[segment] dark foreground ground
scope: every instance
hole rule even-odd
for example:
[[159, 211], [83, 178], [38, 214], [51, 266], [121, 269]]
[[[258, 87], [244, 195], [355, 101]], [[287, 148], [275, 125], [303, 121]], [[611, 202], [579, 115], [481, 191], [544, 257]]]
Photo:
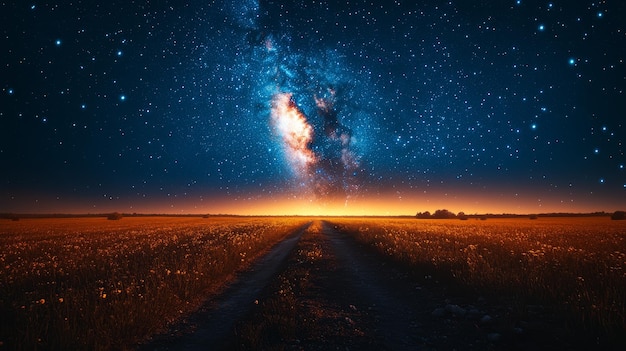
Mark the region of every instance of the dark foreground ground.
[[[565, 319], [540, 306], [522, 322], [512, 323], [514, 301], [507, 303], [460, 289], [451, 282], [442, 281], [427, 274], [393, 264], [355, 242], [329, 222], [317, 221], [297, 231], [276, 246], [248, 271], [242, 273], [219, 295], [209, 300], [196, 314], [170, 328], [168, 333], [154, 337], [150, 343], [141, 346], [139, 350], [351, 350], [516, 350], [593, 349], [599, 346], [563, 328]], [[603, 349], [612, 347], [604, 344]]]

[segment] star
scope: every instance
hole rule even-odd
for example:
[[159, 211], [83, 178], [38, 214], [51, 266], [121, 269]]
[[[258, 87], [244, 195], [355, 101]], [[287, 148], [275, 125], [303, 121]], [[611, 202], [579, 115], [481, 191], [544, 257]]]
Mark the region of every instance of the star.
[[[349, 207], [358, 199], [402, 198], [406, 213], [415, 213], [416, 207], [439, 202], [482, 204], [494, 211], [539, 211], [531, 205], [519, 209], [519, 197], [501, 195], [529, 193], [527, 197], [542, 198], [542, 211], [609, 211], [624, 204], [626, 126], [621, 117], [626, 116], [623, 49], [626, 45], [622, 23], [612, 14], [621, 14], [620, 2], [585, 2], [567, 6], [553, 0], [540, 3], [516, 0], [499, 7], [471, 6], [461, 2], [296, 2], [218, 0], [194, 5], [156, 4], [147, 7], [135, 2], [114, 0], [105, 7], [92, 5], [55, 7], [33, 2], [2, 7], [22, 11], [0, 11], [6, 55], [0, 55], [0, 133], [0, 164], [18, 165], [0, 173], [0, 199], [12, 199], [5, 211], [28, 207], [38, 188], [36, 211], [47, 212], [74, 202], [89, 208], [130, 207], [138, 211], [153, 203], [167, 210], [175, 199], [188, 201], [190, 209], [246, 199], [280, 202], [292, 199], [318, 204], [335, 201]], [[116, 194], [105, 203], [96, 200], [102, 193]], [[46, 203], [44, 194], [64, 199]], [[436, 193], [449, 194], [438, 200]]]

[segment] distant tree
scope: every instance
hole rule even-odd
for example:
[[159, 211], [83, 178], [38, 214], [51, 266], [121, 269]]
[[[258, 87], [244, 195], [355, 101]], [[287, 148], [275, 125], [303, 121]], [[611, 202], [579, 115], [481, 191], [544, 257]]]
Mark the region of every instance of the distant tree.
[[431, 218], [431, 213], [428, 211], [424, 211], [426, 212], [419, 212], [416, 214], [416, 218], [422, 219], [426, 219]]
[[456, 215], [452, 212], [451, 212], [446, 209], [439, 209], [441, 210], [436, 210], [432, 216], [432, 218], [441, 219], [449, 219], [456, 218]]
[[463, 212], [462, 211], [460, 212], [455, 216], [461, 220], [468, 220], [468, 216]]
[[123, 218], [122, 214], [117, 212], [115, 212], [108, 215], [107, 214], [107, 219], [110, 220], [119, 220]]
[[611, 219], [614, 220], [626, 220], [626, 211], [616, 211], [611, 215]]

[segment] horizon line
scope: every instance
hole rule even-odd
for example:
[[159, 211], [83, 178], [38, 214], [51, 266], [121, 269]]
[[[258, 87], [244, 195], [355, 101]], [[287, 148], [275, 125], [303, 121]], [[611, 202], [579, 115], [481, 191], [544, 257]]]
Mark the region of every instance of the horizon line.
[[[70, 218], [73, 217], [104, 217], [116, 213], [126, 217], [148, 217], [152, 216], [173, 217], [357, 217], [402, 218], [418, 218], [417, 214], [349, 214], [246, 214], [224, 213], [168, 213], [130, 212], [109, 211], [105, 212], [93, 212], [82, 213], [60, 212], [33, 213], [23, 212], [0, 212], [0, 218], [9, 219], [17, 217], [22, 218], [39, 218], [62, 217]], [[529, 213], [513, 213], [509, 212], [495, 213], [491, 212], [481, 213], [464, 213], [463, 216], [471, 218], [484, 216], [501, 217], [519, 217], [532, 216], [547, 217], [570, 216], [608, 216], [620, 210], [612, 212], [601, 211], [581, 212], [551, 212]], [[449, 219], [459, 219], [458, 213]], [[439, 219], [434, 217], [430, 217], [421, 219]]]

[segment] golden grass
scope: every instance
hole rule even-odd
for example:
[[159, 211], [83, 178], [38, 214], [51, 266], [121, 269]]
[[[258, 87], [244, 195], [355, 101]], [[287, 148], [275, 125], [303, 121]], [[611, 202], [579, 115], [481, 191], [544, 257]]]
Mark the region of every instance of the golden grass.
[[[308, 221], [304, 218], [138, 218], [126, 217], [119, 221], [109, 221], [104, 218], [57, 219], [27, 219], [0, 222], [0, 347], [13, 350], [74, 349], [106, 350], [131, 348], [142, 339], [163, 329], [166, 324], [193, 310], [237, 269], [241, 269], [262, 252]], [[480, 293], [499, 295], [519, 303], [519, 308], [533, 304], [556, 306], [575, 317], [575, 323], [601, 336], [623, 335], [626, 330], [626, 223], [605, 218], [542, 218], [537, 220], [519, 219], [492, 219], [481, 221], [350, 218], [330, 218], [338, 228], [392, 259], [412, 267], [448, 276]]]
[[604, 337], [623, 335], [626, 330], [626, 222], [612, 221], [605, 217], [588, 218], [541, 218], [537, 220], [519, 219], [490, 219], [486, 221], [391, 219], [337, 219], [333, 221], [339, 228], [394, 260], [451, 276], [457, 281], [481, 293], [501, 294], [510, 297], [521, 305], [539, 302], [558, 306], [574, 316], [578, 325]]
[[226, 280], [234, 271], [243, 267], [262, 252], [304, 223], [305, 219], [271, 218], [168, 218], [164, 217], [136, 218], [127, 217], [120, 221], [109, 221], [104, 218], [57, 219], [27, 219], [1, 222], [0, 230], [0, 345], [15, 350], [57, 349], [90, 350], [129, 349], [144, 338], [162, 329], [165, 325], [197, 307], [208, 294]]

